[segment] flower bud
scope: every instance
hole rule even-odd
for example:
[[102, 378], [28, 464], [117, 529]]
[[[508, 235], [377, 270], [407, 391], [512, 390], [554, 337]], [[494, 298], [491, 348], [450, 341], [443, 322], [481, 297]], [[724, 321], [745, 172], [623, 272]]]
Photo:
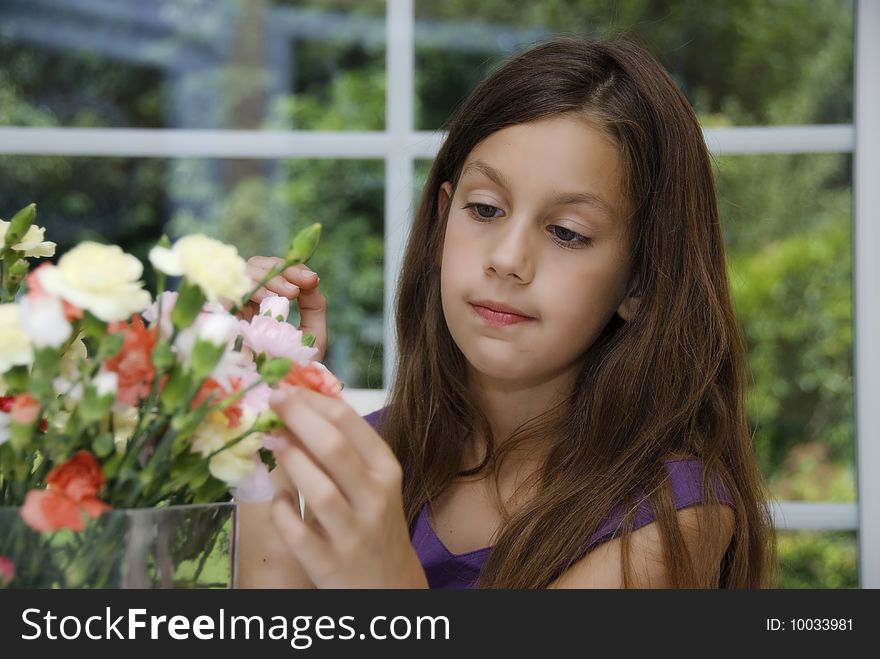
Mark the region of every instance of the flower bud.
[[314, 252], [319, 240], [321, 229], [321, 223], [316, 223], [299, 231], [293, 239], [287, 253], [285, 260], [285, 266], [301, 263], [306, 261]]
[[270, 294], [261, 301], [259, 314], [262, 316], [268, 316], [281, 322], [285, 322], [289, 314], [290, 301], [286, 298], [282, 296]]
[[259, 416], [254, 424], [253, 429], [257, 432], [265, 433], [282, 428], [284, 424], [278, 416], [273, 410], [269, 410]]
[[5, 237], [5, 245], [10, 246], [14, 245], [20, 242], [32, 225], [35, 218], [35, 204], [32, 203], [22, 209], [9, 221], [9, 225]]
[[4, 272], [3, 281], [3, 285], [6, 290], [12, 292], [17, 291], [22, 280], [27, 276], [29, 265], [27, 261], [23, 259], [18, 259]]

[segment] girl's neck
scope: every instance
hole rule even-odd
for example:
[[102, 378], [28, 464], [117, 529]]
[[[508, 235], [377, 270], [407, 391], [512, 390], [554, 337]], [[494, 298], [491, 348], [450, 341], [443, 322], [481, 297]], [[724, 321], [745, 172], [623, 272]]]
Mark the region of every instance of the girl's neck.
[[472, 371], [470, 379], [471, 390], [490, 425], [497, 447], [507, 441], [516, 429], [528, 421], [555, 407], [561, 399], [567, 396], [572, 383], [572, 372], [567, 371], [548, 378], [523, 381], [498, 380]]

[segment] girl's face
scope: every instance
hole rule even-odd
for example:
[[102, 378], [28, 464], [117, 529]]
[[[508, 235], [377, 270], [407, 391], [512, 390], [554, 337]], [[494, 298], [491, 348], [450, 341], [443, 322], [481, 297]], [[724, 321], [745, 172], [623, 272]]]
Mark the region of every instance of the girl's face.
[[621, 188], [621, 163], [613, 140], [581, 118], [562, 116], [500, 129], [476, 146], [466, 160], [456, 190], [446, 181], [438, 194], [441, 212], [449, 205], [441, 268], [441, 294], [443, 311], [451, 335], [479, 378], [504, 381], [512, 386], [531, 386], [568, 374], [616, 311], [627, 321], [635, 310], [637, 299], [628, 296], [631, 284], [626, 228], [629, 206]]

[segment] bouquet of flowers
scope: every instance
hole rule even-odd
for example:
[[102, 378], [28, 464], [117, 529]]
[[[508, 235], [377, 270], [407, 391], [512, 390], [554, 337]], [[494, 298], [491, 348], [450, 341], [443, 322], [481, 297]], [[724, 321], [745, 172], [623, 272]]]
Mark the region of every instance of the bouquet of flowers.
[[[200, 504], [271, 498], [272, 433], [282, 425], [269, 407], [270, 388], [292, 383], [338, 396], [342, 386], [315, 358], [314, 339], [287, 322], [290, 301], [282, 297], [265, 297], [258, 313], [244, 321], [239, 313], [258, 289], [289, 266], [307, 260], [317, 244], [321, 225], [313, 225], [296, 234], [283, 260], [258, 283], [246, 276], [246, 264], [234, 248], [202, 235], [186, 235], [172, 245], [164, 237], [148, 254], [158, 276], [155, 299], [143, 286], [143, 263], [116, 246], [83, 241], [57, 260], [32, 269], [30, 259], [55, 256], [55, 244], [44, 240], [45, 229], [35, 225], [35, 207], [32, 203], [7, 222], [0, 222], [0, 585], [82, 587], [154, 583], [180, 585], [179, 565], [187, 564], [188, 578], [196, 585], [208, 552], [226, 527], [223, 543], [234, 544], [228, 514], [200, 520], [190, 513]], [[154, 517], [113, 516], [121, 511], [147, 513], [165, 510], [179, 510], [185, 524], [169, 532], [154, 553], [144, 548], [156, 538]], [[166, 277], [180, 278], [176, 292], [165, 290]]]

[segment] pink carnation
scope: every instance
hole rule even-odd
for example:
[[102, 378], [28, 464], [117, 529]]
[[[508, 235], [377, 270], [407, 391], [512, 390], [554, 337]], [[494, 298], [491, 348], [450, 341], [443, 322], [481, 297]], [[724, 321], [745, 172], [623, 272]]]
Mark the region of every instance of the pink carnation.
[[286, 357], [299, 364], [308, 364], [317, 354], [317, 348], [304, 346], [302, 342], [303, 333], [286, 321], [278, 321], [271, 317], [265, 316], [254, 316], [250, 322], [240, 321], [240, 326], [244, 345], [257, 355], [263, 353], [270, 357]]
[[21, 425], [29, 425], [35, 421], [39, 416], [41, 409], [40, 403], [29, 393], [24, 393], [15, 397], [14, 401], [11, 407], [10, 414], [13, 421]]

